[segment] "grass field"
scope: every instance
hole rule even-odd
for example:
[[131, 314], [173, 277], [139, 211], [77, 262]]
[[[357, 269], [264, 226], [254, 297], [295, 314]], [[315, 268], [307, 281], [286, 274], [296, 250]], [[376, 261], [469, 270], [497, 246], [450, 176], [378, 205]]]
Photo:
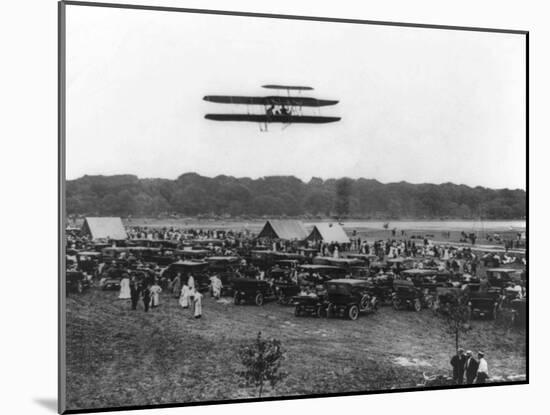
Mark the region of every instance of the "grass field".
[[[444, 334], [441, 321], [428, 309], [421, 312], [397, 311], [385, 306], [375, 315], [361, 316], [356, 322], [340, 319], [295, 318], [292, 308], [269, 303], [261, 307], [216, 302], [206, 295], [203, 302], [203, 319], [193, 319], [190, 312], [179, 307], [176, 299], [163, 294], [160, 307], [146, 314], [142, 307], [132, 312], [128, 300], [117, 300], [118, 293], [92, 289], [82, 295], [70, 294], [67, 300], [67, 397], [69, 409], [171, 403], [255, 397], [256, 391], [244, 387], [236, 372], [241, 369], [237, 356], [237, 348], [244, 343], [252, 341], [260, 329], [265, 336], [279, 338], [286, 352], [283, 368], [289, 375], [274, 389], [268, 388], [264, 396], [296, 395], [413, 387], [422, 381], [422, 374], [450, 374], [449, 360], [454, 351], [453, 339]], [[525, 374], [525, 333], [514, 330], [507, 332], [490, 321], [476, 321], [462, 344], [468, 349], [485, 351], [491, 375]]]

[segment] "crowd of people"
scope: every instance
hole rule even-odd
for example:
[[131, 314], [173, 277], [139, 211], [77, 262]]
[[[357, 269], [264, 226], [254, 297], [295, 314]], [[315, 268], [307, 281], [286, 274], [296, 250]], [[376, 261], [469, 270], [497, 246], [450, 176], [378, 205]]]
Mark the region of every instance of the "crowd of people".
[[[128, 273], [124, 273], [120, 282], [119, 299], [130, 300], [132, 310], [137, 310], [140, 299], [143, 304], [143, 308], [145, 312], [161, 306], [160, 295], [163, 291], [157, 279], [140, 281], [134, 276], [130, 277]], [[184, 309], [190, 309], [194, 318], [202, 318], [202, 301], [203, 295], [196, 289], [193, 276], [190, 274], [186, 281], [182, 282], [183, 277], [178, 273], [169, 286], [170, 291], [177, 300], [179, 305]], [[212, 286], [216, 288], [214, 292], [220, 297], [221, 287], [221, 281], [216, 277], [212, 277]], [[216, 278], [220, 283], [215, 282]]]
[[459, 348], [456, 355], [452, 357], [450, 362], [453, 372], [453, 380], [457, 385], [468, 384], [483, 384], [489, 379], [488, 364], [485, 358], [484, 352], [480, 351], [477, 352], [477, 360], [474, 356], [473, 352], [469, 350], [465, 352], [463, 348]]
[[[525, 259], [517, 256], [509, 255], [505, 252], [492, 253], [482, 256], [470, 247], [454, 246], [449, 243], [434, 243], [427, 238], [421, 239], [407, 239], [405, 232], [401, 233], [402, 239], [397, 238], [397, 232], [393, 233], [394, 238], [382, 239], [374, 241], [354, 235], [348, 244], [341, 244], [333, 242], [309, 241], [304, 244], [297, 241], [264, 241], [257, 239], [248, 231], [238, 232], [222, 230], [180, 229], [173, 227], [156, 229], [143, 226], [128, 227], [129, 241], [135, 241], [140, 239], [175, 241], [178, 247], [190, 242], [215, 242], [203, 246], [218, 255], [237, 255], [241, 252], [250, 252], [256, 249], [271, 249], [279, 252], [294, 253], [303, 252], [304, 246], [309, 251], [306, 255], [337, 258], [346, 256], [347, 251], [364, 255], [372, 263], [389, 259], [406, 258], [413, 260], [415, 269], [435, 265], [443, 271], [448, 271], [465, 276], [463, 282], [469, 283], [468, 278], [476, 278], [480, 269], [488, 259], [499, 264], [506, 264], [519, 261], [525, 266]], [[129, 307], [133, 310], [141, 309], [147, 312], [151, 312], [161, 306], [161, 301], [177, 301], [177, 306], [198, 320], [203, 316], [203, 295], [198, 288], [193, 275], [177, 273], [169, 282], [160, 280], [161, 269], [157, 264], [151, 271], [151, 278], [138, 278], [128, 270], [123, 270], [118, 298], [129, 301]], [[459, 349], [457, 354], [451, 359], [454, 380], [457, 385], [479, 383], [484, 383], [489, 377], [487, 362], [483, 352], [477, 352], [477, 359], [472, 352]], [[87, 237], [68, 234], [67, 239], [67, 247], [77, 250], [89, 247], [91, 242]], [[222, 296], [223, 283], [219, 276], [213, 273], [210, 277], [209, 287], [214, 298], [218, 301]], [[249, 267], [257, 280], [266, 278], [266, 270], [254, 267], [243, 259], [236, 271]], [[97, 265], [97, 274], [119, 265], [105, 261]], [[296, 266], [291, 266], [290, 273], [291, 279], [298, 283], [301, 276]], [[524, 287], [512, 284], [508, 289], [517, 291], [519, 299], [525, 295]], [[131, 258], [130, 254], [121, 252], [125, 257], [116, 260], [135, 260], [138, 265], [145, 267], [139, 258]], [[309, 279], [322, 285], [323, 277], [314, 272]], [[314, 290], [301, 286], [300, 295], [315, 295]], [[480, 277], [482, 291], [486, 279]], [[393, 268], [383, 273], [399, 272]]]

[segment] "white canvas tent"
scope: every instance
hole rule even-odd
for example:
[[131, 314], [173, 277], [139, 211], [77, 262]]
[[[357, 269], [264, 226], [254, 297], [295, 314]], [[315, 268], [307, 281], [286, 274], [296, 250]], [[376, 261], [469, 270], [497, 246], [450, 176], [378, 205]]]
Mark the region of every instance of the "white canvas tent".
[[92, 240], [104, 239], [119, 240], [127, 239], [127, 234], [120, 217], [86, 217], [81, 229], [82, 234], [91, 236]]
[[304, 240], [308, 234], [302, 222], [297, 220], [268, 220], [257, 237], [259, 238], [263, 238], [287, 240]]
[[343, 228], [337, 223], [321, 223], [315, 225], [313, 229], [307, 238], [308, 240], [321, 241], [328, 243], [350, 244], [350, 240]]

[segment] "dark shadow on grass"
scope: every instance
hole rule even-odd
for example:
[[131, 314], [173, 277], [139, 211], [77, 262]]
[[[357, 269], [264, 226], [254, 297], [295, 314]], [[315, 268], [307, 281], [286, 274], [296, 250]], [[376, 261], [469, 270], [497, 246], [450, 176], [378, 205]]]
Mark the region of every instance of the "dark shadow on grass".
[[57, 413], [57, 399], [53, 398], [36, 398], [35, 397], [34, 402], [47, 409], [55, 413]]

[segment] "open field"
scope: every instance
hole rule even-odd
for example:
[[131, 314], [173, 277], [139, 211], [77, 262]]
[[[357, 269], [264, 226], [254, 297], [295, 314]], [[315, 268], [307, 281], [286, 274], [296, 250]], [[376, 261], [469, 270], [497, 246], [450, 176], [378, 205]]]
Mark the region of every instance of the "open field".
[[[170, 403], [255, 397], [255, 391], [244, 387], [236, 372], [241, 369], [237, 356], [237, 348], [243, 343], [252, 341], [260, 329], [265, 336], [279, 338], [286, 352], [283, 368], [289, 375], [274, 389], [268, 388], [263, 396], [312, 394], [413, 387], [422, 381], [422, 374], [450, 374], [449, 360], [454, 351], [454, 341], [444, 333], [440, 320], [428, 309], [418, 313], [410, 311], [397, 311], [385, 306], [375, 315], [362, 316], [355, 322], [341, 319], [295, 318], [293, 308], [271, 303], [261, 306], [235, 306], [228, 301], [216, 302], [207, 295], [203, 301], [203, 319], [193, 319], [190, 311], [181, 309], [174, 298], [162, 294], [161, 307], [144, 314], [141, 302], [137, 311], [130, 310], [129, 300], [117, 300], [118, 292], [105, 292], [94, 288], [82, 295], [72, 294], [67, 298], [67, 393], [69, 409]], [[476, 321], [462, 344], [468, 349], [485, 351], [491, 375], [525, 374], [525, 332], [514, 330], [507, 332], [490, 321]]]

